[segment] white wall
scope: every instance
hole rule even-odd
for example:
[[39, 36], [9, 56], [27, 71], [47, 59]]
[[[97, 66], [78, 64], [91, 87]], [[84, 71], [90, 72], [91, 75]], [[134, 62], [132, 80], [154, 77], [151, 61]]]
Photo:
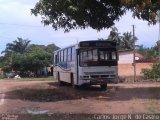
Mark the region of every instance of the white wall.
[[133, 51], [127, 51], [125, 52], [119, 52], [119, 59], [118, 64], [132, 64], [133, 62]]

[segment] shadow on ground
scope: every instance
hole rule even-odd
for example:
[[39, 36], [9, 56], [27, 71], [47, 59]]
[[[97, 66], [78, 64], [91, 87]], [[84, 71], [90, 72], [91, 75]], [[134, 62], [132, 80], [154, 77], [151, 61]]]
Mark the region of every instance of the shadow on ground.
[[95, 86], [87, 88], [73, 88], [69, 85], [60, 86], [60, 88], [57, 83], [51, 83], [51, 82], [47, 84], [48, 86], [49, 87], [45, 87], [37, 88], [36, 86], [21, 88], [5, 93], [6, 95], [5, 99], [18, 99], [31, 101], [42, 102], [52, 102], [68, 100], [73, 100], [80, 99], [84, 98], [84, 99], [112, 101], [126, 101], [134, 99], [160, 99], [160, 89], [159, 87], [155, 87], [129, 88], [124, 88], [120, 86], [118, 86], [110, 85], [107, 90], [101, 90], [100, 87]]

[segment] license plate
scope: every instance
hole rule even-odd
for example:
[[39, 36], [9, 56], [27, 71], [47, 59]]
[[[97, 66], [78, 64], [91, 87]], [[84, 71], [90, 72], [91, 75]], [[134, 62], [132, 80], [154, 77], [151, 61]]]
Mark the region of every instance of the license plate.
[[102, 82], [102, 80], [97, 80], [97, 82]]

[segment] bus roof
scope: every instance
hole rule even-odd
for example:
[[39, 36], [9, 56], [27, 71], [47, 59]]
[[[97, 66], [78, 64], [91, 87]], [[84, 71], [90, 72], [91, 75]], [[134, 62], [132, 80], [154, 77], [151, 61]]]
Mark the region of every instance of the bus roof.
[[[86, 47], [106, 47], [113, 46], [111, 47], [116, 46], [116, 42], [115, 41], [103, 40], [87, 40], [85, 41], [81, 41], [75, 44], [62, 48], [58, 50], [54, 51], [54, 53], [68, 48], [74, 47], [78, 48], [81, 47], [79, 48], [83, 47], [81, 48]], [[101, 43], [103, 44], [99, 44], [99, 45], [95, 43]], [[87, 43], [89, 44], [86, 44]]]

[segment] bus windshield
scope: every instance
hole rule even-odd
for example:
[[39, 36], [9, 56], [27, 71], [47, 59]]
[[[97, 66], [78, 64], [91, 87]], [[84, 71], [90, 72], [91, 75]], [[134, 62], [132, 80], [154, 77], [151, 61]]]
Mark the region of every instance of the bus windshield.
[[84, 67], [87, 66], [116, 66], [117, 64], [117, 52], [112, 50], [105, 49], [103, 48], [99, 49], [95, 48], [97, 49], [81, 49], [80, 52], [80, 66]]

